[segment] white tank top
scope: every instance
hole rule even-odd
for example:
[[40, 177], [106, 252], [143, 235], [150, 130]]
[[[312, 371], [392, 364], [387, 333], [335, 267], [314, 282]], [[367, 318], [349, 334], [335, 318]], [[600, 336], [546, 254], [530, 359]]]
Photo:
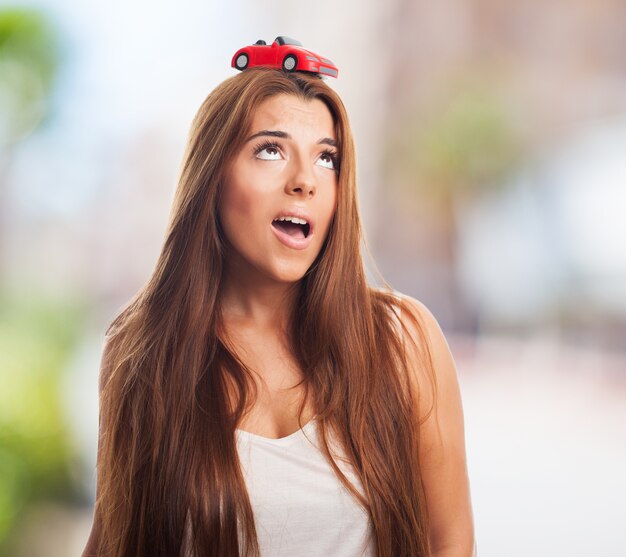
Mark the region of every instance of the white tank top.
[[[237, 448], [254, 515], [261, 557], [369, 557], [375, 555], [369, 515], [342, 484], [320, 450], [317, 422], [315, 417], [301, 429], [286, 437], [275, 439], [268, 438], [237, 429]], [[352, 466], [335, 458], [340, 468], [361, 494], [362, 485], [353, 472]], [[331, 447], [332, 455], [345, 456], [334, 442]]]

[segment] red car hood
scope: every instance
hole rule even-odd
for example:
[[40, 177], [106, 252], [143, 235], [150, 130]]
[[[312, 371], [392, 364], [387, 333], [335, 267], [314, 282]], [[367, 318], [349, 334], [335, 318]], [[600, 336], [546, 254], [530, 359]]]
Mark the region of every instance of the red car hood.
[[[324, 57], [323, 57], [316, 53], [307, 49], [302, 47], [298, 47], [298, 50], [307, 54], [314, 57], [322, 62], [322, 58], [329, 61], [327, 63], [331, 61]], [[333, 64], [334, 65], [335, 64], [331, 62], [331, 64]]]

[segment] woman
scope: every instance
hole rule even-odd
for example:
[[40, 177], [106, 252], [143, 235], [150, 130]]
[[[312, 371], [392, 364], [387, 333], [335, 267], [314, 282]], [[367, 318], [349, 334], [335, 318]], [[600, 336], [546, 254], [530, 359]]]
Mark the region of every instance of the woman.
[[193, 123], [164, 246], [151, 280], [109, 327], [102, 363], [97, 495], [93, 529], [84, 555], [144, 556], [279, 556], [470, 556], [473, 552], [473, 525], [465, 458], [461, 404], [453, 359], [438, 324], [421, 302], [367, 286], [360, 253], [361, 232], [356, 193], [354, 146], [345, 109], [336, 92], [314, 76], [255, 67], [225, 81], [206, 98]]

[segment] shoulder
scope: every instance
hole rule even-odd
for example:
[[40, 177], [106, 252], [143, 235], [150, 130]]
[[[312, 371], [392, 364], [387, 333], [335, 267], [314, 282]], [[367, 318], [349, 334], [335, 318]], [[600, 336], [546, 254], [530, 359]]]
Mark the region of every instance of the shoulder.
[[426, 305], [422, 302], [410, 296], [395, 291], [393, 295], [397, 298], [399, 310], [398, 314], [403, 331], [409, 334], [409, 338], [419, 347], [428, 351], [431, 357], [435, 359], [440, 363], [448, 357], [450, 350], [444, 334], [436, 318]]
[[[430, 310], [421, 302], [408, 296], [402, 295], [402, 323], [416, 341], [423, 338], [431, 363], [430, 371], [424, 368], [417, 350], [409, 360], [411, 370], [421, 388], [418, 394], [418, 403], [421, 420], [419, 434], [420, 469], [429, 511], [430, 529], [429, 535], [434, 547], [446, 547], [466, 555], [474, 554], [472, 549], [474, 545], [473, 522], [465, 449], [465, 436], [463, 410], [456, 365], [447, 341], [437, 320]], [[423, 331], [417, 331], [406, 310], [415, 315]], [[432, 378], [433, 389], [424, 389], [429, 371]]]
[[442, 330], [435, 316], [423, 302], [410, 296], [397, 291], [378, 289], [374, 291], [388, 300], [401, 327], [401, 334], [406, 338], [407, 334], [416, 351], [428, 351], [431, 356], [445, 359], [449, 352], [449, 346]]
[[399, 310], [397, 313], [403, 334], [407, 367], [414, 387], [420, 421], [418, 430], [420, 473], [426, 497], [429, 517], [429, 537], [434, 548], [446, 547], [460, 555], [471, 555], [474, 544], [473, 520], [465, 451], [464, 417], [456, 366], [446, 338], [435, 316], [421, 301], [401, 293], [386, 291], [392, 295]]
[[372, 292], [376, 297], [384, 299], [388, 304], [392, 306], [395, 314], [399, 317], [402, 324], [409, 327], [413, 333], [416, 333], [419, 325], [427, 328], [429, 333], [434, 334], [442, 334], [438, 322], [432, 313], [424, 303], [410, 296], [395, 290], [378, 288], [372, 288]]
[[434, 409], [436, 415], [438, 409], [457, 404], [459, 399], [456, 366], [446, 338], [436, 318], [423, 302], [400, 292], [388, 289], [372, 289], [372, 294], [391, 314], [391, 322], [396, 324], [397, 335], [401, 342], [405, 362], [418, 402], [422, 419], [429, 417]]
[[446, 338], [438, 321], [434, 315], [424, 303], [414, 298], [407, 295], [398, 293], [402, 310], [400, 315], [402, 324], [406, 327], [414, 340], [419, 341], [422, 332], [426, 337], [422, 339], [433, 358], [437, 358], [440, 362], [447, 357], [450, 351]]
[[405, 294], [394, 292], [398, 302], [399, 310], [398, 314], [404, 339], [405, 350], [409, 372], [412, 377], [414, 386], [417, 391], [421, 415], [426, 420], [434, 409], [434, 418], [450, 409], [450, 405], [457, 406], [459, 401], [459, 391], [456, 365], [449, 344], [437, 319], [428, 307], [421, 301]]

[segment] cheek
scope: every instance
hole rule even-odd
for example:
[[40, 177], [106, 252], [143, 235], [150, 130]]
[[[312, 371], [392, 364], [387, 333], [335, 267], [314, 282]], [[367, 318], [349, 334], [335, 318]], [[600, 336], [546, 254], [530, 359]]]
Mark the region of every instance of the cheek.
[[328, 188], [328, 193], [325, 198], [323, 203], [325, 217], [328, 225], [331, 222], [337, 210], [338, 206], [338, 192], [336, 183], [333, 187]]
[[219, 206], [219, 215], [225, 237], [228, 243], [236, 247], [241, 246], [243, 240], [242, 233], [242, 227], [237, 224], [246, 221], [246, 214], [250, 209], [250, 204], [245, 195], [235, 189], [232, 184], [224, 184], [224, 189]]
[[253, 216], [258, 212], [259, 202], [259, 198], [256, 192], [244, 182], [237, 180], [228, 180], [224, 185], [224, 189], [222, 193], [219, 209], [222, 222], [229, 228], [242, 229], [241, 223], [245, 223], [249, 226], [254, 223]]
[[237, 190], [229, 188], [224, 193], [220, 209], [221, 215], [224, 220], [230, 221], [236, 218], [244, 218], [250, 213], [252, 205], [251, 196], [247, 195], [245, 191]]

